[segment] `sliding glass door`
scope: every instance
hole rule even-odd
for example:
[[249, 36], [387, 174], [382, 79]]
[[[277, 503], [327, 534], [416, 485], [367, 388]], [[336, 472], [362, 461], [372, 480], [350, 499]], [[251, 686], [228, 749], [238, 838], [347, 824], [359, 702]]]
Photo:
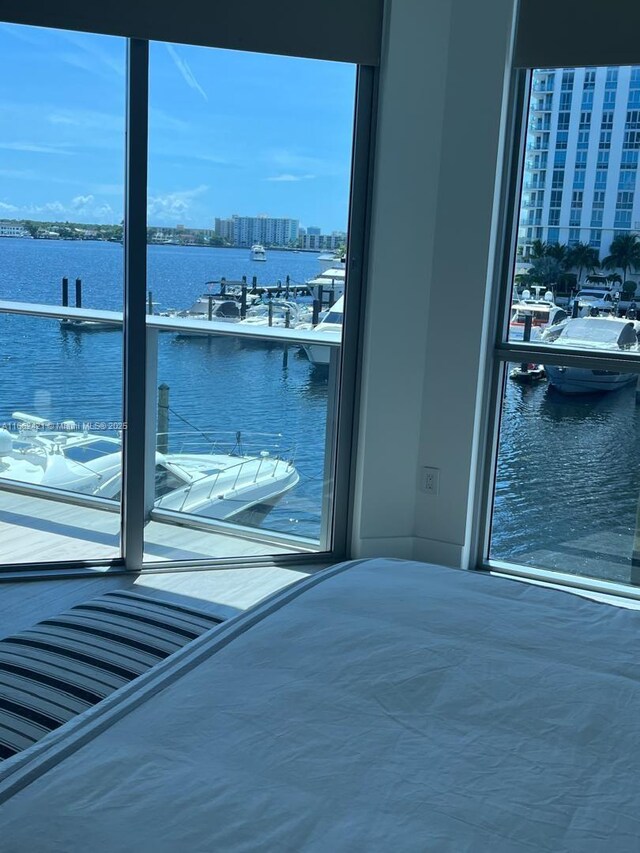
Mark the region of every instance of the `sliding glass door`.
[[[13, 119], [0, 127], [0, 146], [4, 153], [0, 207], [1, 298], [0, 565], [71, 566], [113, 563], [135, 570], [147, 565], [332, 552], [336, 541], [336, 517], [344, 540], [348, 466], [340, 462], [350, 443], [349, 416], [338, 419], [345, 380], [353, 388], [356, 341], [348, 337], [362, 271], [371, 96], [352, 64], [5, 25], [1, 29], [5, 94]], [[358, 245], [359, 265], [347, 268], [347, 243]], [[354, 137], [362, 152], [353, 171]], [[359, 124], [354, 125], [358, 85], [360, 89]]]

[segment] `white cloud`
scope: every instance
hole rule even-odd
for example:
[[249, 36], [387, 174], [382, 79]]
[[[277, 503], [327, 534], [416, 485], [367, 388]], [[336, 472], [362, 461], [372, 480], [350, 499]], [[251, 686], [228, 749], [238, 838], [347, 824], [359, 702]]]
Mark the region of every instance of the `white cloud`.
[[187, 62], [180, 57], [172, 44], [166, 44], [167, 50], [178, 70], [187, 84], [201, 95], [208, 102], [208, 97], [196, 78]]
[[0, 202], [0, 212], [17, 214], [21, 218], [63, 219], [72, 221], [106, 223], [111, 223], [121, 218], [122, 214], [116, 214], [110, 205], [96, 198], [90, 194], [77, 196], [67, 203], [57, 200], [40, 203], [25, 204], [20, 206], [5, 202]]
[[266, 178], [265, 180], [275, 182], [297, 182], [301, 181], [314, 179], [316, 176], [312, 174], [296, 175], [289, 173], [285, 173], [275, 176]]
[[104, 45], [104, 36], [58, 31], [58, 36], [79, 50], [81, 53], [61, 53], [60, 58], [68, 64], [96, 74], [103, 77], [113, 78], [113, 74], [123, 77], [125, 73], [125, 63], [123, 54], [119, 57], [109, 52]]
[[72, 199], [71, 206], [75, 209], [80, 209], [85, 208], [90, 205], [94, 203], [94, 196], [91, 194], [87, 195], [81, 195], [77, 196]]
[[118, 133], [124, 136], [125, 128], [125, 122], [124, 115], [113, 114], [90, 110], [56, 110], [48, 114], [47, 119], [51, 124], [73, 127], [78, 127], [88, 130], [109, 131]]
[[13, 142], [11, 143], [0, 143], [0, 149], [35, 153], [56, 154], [69, 155], [71, 152], [62, 147], [26, 142]]
[[261, 153], [261, 158], [268, 168], [275, 170], [282, 174], [300, 175], [305, 176], [310, 175], [314, 177], [341, 174], [341, 168], [333, 161], [327, 160], [289, 149], [269, 149]]
[[8, 169], [0, 168], [0, 177], [16, 179], [35, 179], [40, 177], [32, 170], [26, 170]]
[[163, 194], [154, 195], [150, 195], [148, 199], [147, 212], [150, 220], [153, 218], [157, 220], [179, 217], [186, 218], [191, 206], [191, 201], [209, 190], [207, 185], [201, 185], [195, 188]]

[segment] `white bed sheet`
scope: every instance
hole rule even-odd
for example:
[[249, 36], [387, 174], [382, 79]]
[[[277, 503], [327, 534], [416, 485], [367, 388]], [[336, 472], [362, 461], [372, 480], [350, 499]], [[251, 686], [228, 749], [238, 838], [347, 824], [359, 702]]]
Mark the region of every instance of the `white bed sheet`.
[[455, 853], [632, 853], [640, 849], [640, 688], [637, 659], [640, 614], [541, 587], [418, 563], [381, 559], [356, 563], [332, 574], [279, 608], [6, 801], [0, 808], [0, 849], [4, 853], [105, 851], [193, 853], [200, 851], [419, 851]]

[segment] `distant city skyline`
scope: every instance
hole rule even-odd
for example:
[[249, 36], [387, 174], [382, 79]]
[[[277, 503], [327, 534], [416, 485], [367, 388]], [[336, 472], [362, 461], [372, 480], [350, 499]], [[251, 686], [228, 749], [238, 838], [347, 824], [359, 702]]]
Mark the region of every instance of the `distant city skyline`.
[[[267, 211], [275, 218], [296, 218], [327, 233], [346, 230], [356, 67], [346, 64], [159, 43], [150, 43], [149, 180], [148, 219], [150, 226], [210, 228], [218, 211]], [[0, 108], [4, 119], [0, 125], [0, 218], [116, 225], [123, 217], [125, 82], [125, 39], [4, 24], [0, 26], [0, 54], [4, 71], [0, 78]]]

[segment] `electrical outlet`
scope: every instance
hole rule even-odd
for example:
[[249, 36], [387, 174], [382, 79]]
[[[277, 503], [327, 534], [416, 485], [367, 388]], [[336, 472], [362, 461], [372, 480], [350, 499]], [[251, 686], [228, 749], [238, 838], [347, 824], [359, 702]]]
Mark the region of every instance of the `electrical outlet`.
[[422, 488], [425, 493], [435, 496], [439, 494], [439, 476], [440, 472], [439, 469], [430, 467], [422, 467]]

